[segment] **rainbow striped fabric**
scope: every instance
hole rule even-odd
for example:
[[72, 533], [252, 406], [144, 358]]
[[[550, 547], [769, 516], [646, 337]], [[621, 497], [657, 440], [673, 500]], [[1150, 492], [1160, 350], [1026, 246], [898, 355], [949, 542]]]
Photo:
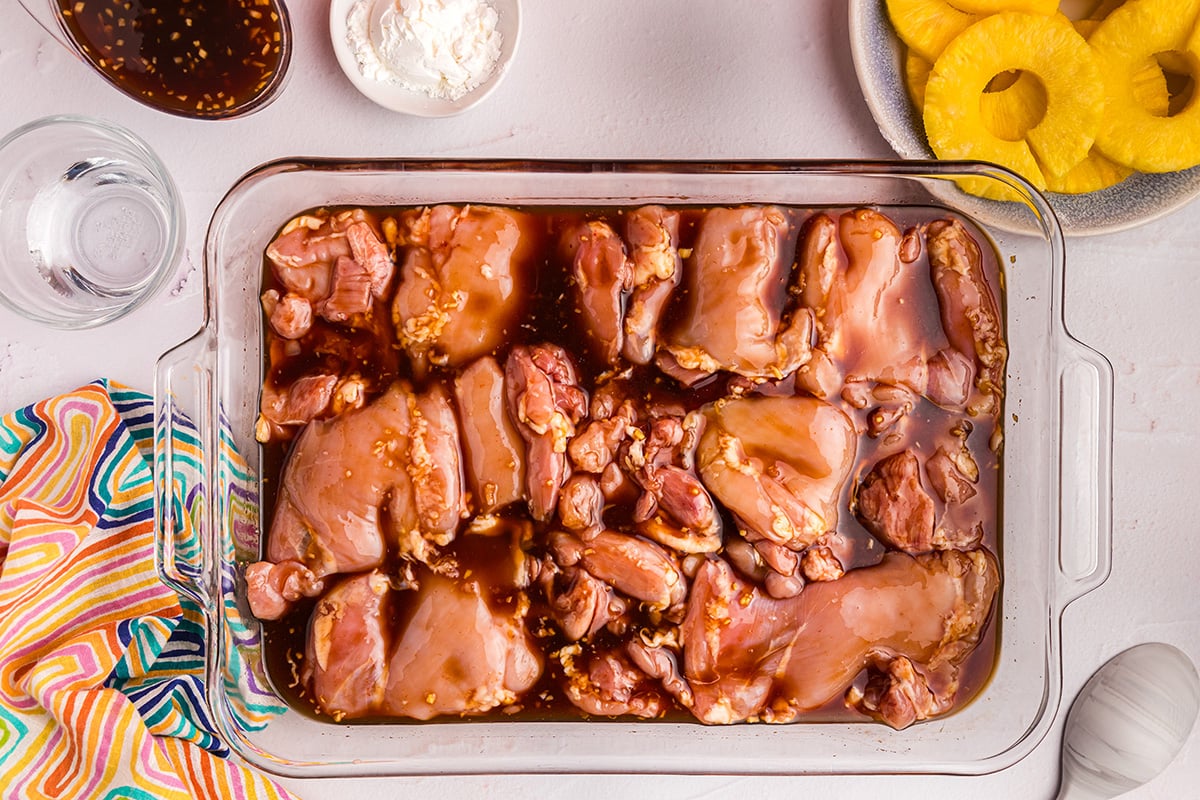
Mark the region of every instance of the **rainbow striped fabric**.
[[[5, 798], [88, 798], [141, 800], [187, 798], [283, 798], [291, 795], [263, 776], [230, 760], [209, 724], [202, 699], [204, 642], [201, 611], [160, 582], [154, 566], [152, 453], [153, 403], [149, 396], [100, 380], [74, 392], [29, 406], [0, 419], [0, 794]], [[260, 724], [273, 711], [267, 695], [239, 710], [243, 725]], [[226, 453], [226, 461], [236, 469], [236, 454]], [[255, 698], [252, 685], [242, 695]], [[254, 641], [245, 640], [251, 657]]]

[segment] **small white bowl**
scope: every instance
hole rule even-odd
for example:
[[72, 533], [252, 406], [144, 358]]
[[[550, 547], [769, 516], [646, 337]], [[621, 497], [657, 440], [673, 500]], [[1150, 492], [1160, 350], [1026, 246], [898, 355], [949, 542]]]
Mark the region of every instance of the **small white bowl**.
[[499, 59], [491, 75], [481, 84], [457, 99], [436, 98], [419, 91], [411, 90], [397, 84], [371, 79], [363, 75], [347, 40], [347, 15], [356, 0], [332, 0], [330, 7], [330, 32], [333, 48], [340, 66], [353, 85], [365, 96], [379, 105], [390, 110], [421, 117], [445, 117], [458, 114], [480, 103], [499, 86], [516, 52], [520, 34], [521, 0], [487, 0], [498, 14], [497, 29], [502, 39]]

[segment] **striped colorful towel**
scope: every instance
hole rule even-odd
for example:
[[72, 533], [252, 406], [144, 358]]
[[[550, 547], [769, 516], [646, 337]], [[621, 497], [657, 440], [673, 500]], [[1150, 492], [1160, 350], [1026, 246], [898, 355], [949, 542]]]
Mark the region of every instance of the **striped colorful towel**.
[[[7, 798], [90, 798], [144, 800], [167, 798], [281, 798], [289, 793], [266, 778], [230, 760], [212, 730], [203, 705], [203, 631], [201, 611], [160, 582], [153, 562], [152, 399], [103, 380], [0, 418], [0, 797]], [[244, 725], [253, 727], [272, 711], [269, 697], [262, 695], [263, 702], [238, 709]], [[183, 486], [176, 503], [190, 504], [193, 495]], [[254, 657], [252, 636], [246, 638], [248, 659]]]

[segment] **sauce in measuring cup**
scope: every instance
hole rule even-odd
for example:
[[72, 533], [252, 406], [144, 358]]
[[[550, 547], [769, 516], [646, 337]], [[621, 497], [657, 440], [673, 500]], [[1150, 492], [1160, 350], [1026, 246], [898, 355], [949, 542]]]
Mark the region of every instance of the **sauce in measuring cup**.
[[290, 56], [290, 32], [286, 12], [278, 0], [56, 0], [63, 26], [84, 58], [119, 89], [149, 105], [169, 113], [196, 118], [218, 118], [236, 116], [263, 105], [280, 84]]

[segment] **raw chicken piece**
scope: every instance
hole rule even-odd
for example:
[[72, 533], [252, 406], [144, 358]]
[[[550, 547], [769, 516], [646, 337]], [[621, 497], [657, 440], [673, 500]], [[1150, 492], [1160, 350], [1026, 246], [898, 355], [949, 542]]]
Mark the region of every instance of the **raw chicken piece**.
[[353, 258], [342, 256], [335, 261], [329, 293], [324, 299], [315, 304], [315, 310], [323, 317], [331, 322], [339, 323], [348, 321], [355, 315], [366, 313], [371, 308], [372, 275]]
[[865, 528], [889, 547], [915, 554], [929, 551], [933, 546], [935, 512], [934, 501], [922, 486], [919, 461], [911, 450], [905, 450], [880, 460], [862, 481], [856, 492], [856, 515]]
[[575, 435], [576, 426], [587, 412], [587, 395], [579, 386], [574, 364], [567, 352], [557, 345], [544, 344], [529, 346], [516, 346], [510, 351], [505, 368], [505, 384], [509, 413], [526, 445], [529, 512], [539, 521], [547, 520], [556, 507], [560, 488], [571, 473], [566, 456], [568, 441]]
[[685, 527], [661, 514], [656, 514], [650, 518], [636, 523], [635, 528], [639, 534], [681, 554], [691, 554], [716, 552], [722, 548], [723, 538], [720, 526], [701, 529]]
[[551, 533], [549, 544], [556, 563], [562, 567], [580, 566], [624, 595], [645, 603], [649, 609], [660, 610], [678, 607], [686, 598], [687, 584], [681, 568], [674, 556], [655, 543], [616, 531], [606, 530], [598, 533], [585, 542], [565, 532]]
[[643, 491], [634, 507], [634, 522], [641, 523], [648, 521], [661, 511], [677, 524], [687, 536], [706, 541], [722, 537], [723, 525], [716, 502], [695, 472], [695, 453], [704, 424], [704, 417], [697, 413], [683, 414], [681, 410], [648, 402], [640, 416], [646, 421], [640, 431], [621, 447], [619, 463], [630, 477]]
[[315, 303], [325, 298], [329, 292], [333, 265], [338, 257], [352, 257], [352, 251], [343, 231], [335, 229], [331, 219], [315, 216], [301, 216], [290, 221], [266, 249], [266, 255], [276, 278], [287, 291]]
[[[854, 406], [864, 408], [875, 401], [882, 406], [870, 415], [871, 434], [878, 437], [912, 409], [914, 395], [924, 395], [939, 406], [976, 413], [998, 413], [1006, 355], [996, 303], [984, 279], [980, 248], [958, 220], [942, 220], [929, 224], [926, 234], [931, 273], [920, 270], [913, 256], [915, 231], [903, 234], [889, 218], [871, 209], [858, 209], [834, 218], [818, 213], [806, 224], [800, 248], [801, 300], [815, 314], [817, 341], [811, 362], [798, 371], [798, 384], [813, 395], [828, 398], [840, 392]], [[904, 390], [895, 394], [870, 388], [877, 383]], [[939, 309], [940, 325], [932, 310]]]
[[403, 241], [408, 245], [392, 309], [397, 337], [420, 375], [431, 365], [456, 367], [490, 353], [508, 341], [520, 320], [520, 312], [532, 289], [533, 257], [537, 248], [538, 230], [532, 217], [507, 209], [481, 206], [440, 206], [410, 215], [402, 221], [407, 228]]
[[686, 382], [722, 370], [753, 378], [783, 378], [808, 361], [812, 319], [807, 309], [797, 307], [789, 320], [783, 320], [791, 263], [787, 256], [792, 233], [787, 213], [774, 205], [711, 209], [704, 215], [686, 274], [683, 295], [685, 303], [682, 319], [664, 337], [666, 358], [659, 357], [662, 366]]
[[330, 405], [338, 380], [337, 375], [317, 374], [302, 377], [293, 382], [286, 390], [280, 390], [269, 380], [264, 382], [261, 401], [261, 413], [256, 425], [256, 439], [261, 442], [290, 438], [293, 431], [322, 415]]
[[267, 247], [266, 254], [276, 278], [288, 291], [304, 298], [314, 305], [328, 297], [336, 281], [334, 270], [337, 261], [343, 257], [368, 274], [373, 297], [383, 297], [394, 271], [394, 264], [378, 233], [374, 216], [360, 208], [333, 214], [304, 215], [291, 220]]
[[462, 458], [457, 421], [448, 392], [441, 384], [435, 384], [427, 392], [408, 396], [408, 447], [403, 462], [409, 482], [394, 489], [389, 505], [390, 529], [398, 541], [400, 556], [427, 562], [433, 551], [430, 546], [444, 546], [454, 539], [461, 521], [470, 515], [463, 487]]
[[248, 600], [255, 616], [261, 620], [272, 620], [281, 618], [290, 608], [292, 604], [303, 597], [316, 597], [325, 589], [325, 581], [317, 578], [307, 567], [295, 561], [285, 561], [279, 564], [263, 561], [247, 565], [244, 573]]
[[[372, 570], [383, 564], [385, 546], [379, 510], [394, 487], [409, 483], [406, 460], [410, 391], [399, 382], [370, 405], [327, 421], [317, 420], [309, 424], [299, 436], [285, 467], [276, 507], [267, 538], [266, 561], [279, 566], [293, 563], [305, 566], [317, 580], [338, 573]], [[259, 598], [252, 585], [249, 597], [252, 611], [261, 619], [275, 602], [273, 598]]]
[[844, 382], [880, 383], [905, 387], [917, 394], [925, 392], [929, 379], [928, 361], [945, 341], [944, 335], [929, 322], [935, 300], [926, 273], [900, 258], [901, 231], [889, 218], [872, 209], [858, 209], [834, 219], [822, 213], [807, 222], [800, 251], [802, 301], [815, 312], [817, 343], [812, 362], [800, 371], [800, 380], [806, 389], [820, 397], [835, 397]]
[[592, 348], [602, 362], [611, 365], [617, 364], [623, 347], [625, 306], [634, 283], [634, 266], [627, 256], [624, 242], [606, 222], [590, 221], [574, 226], [563, 235], [560, 247], [572, 265], [570, 273], [575, 295], [575, 300]]
[[801, 569], [807, 581], [830, 581], [840, 579], [845, 573], [845, 569], [830, 547], [826, 545], [814, 545], [806, 549], [801, 559]]
[[311, 327], [313, 319], [313, 311], [311, 303], [305, 298], [290, 292], [281, 297], [277, 290], [271, 289], [262, 294], [262, 305], [272, 331], [284, 339], [293, 340], [303, 337]]
[[866, 476], [857, 489], [854, 505], [856, 515], [865, 528], [888, 547], [915, 554], [935, 550], [953, 549], [968, 550], [978, 547], [983, 537], [984, 508], [967, 502], [977, 494], [972, 484], [980, 478], [972, 455], [965, 445], [965, 433], [951, 445], [948, 437], [926, 461], [924, 471], [941, 502], [940, 507], [923, 485], [921, 463], [911, 448], [881, 459]]
[[387, 605], [391, 591], [386, 576], [376, 570], [341, 580], [317, 602], [308, 628], [305, 660], [301, 676], [318, 708], [338, 721], [368, 715], [379, 707], [387, 680], [387, 652], [390, 642]]
[[684, 674], [694, 694], [693, 712], [705, 723], [729, 723], [756, 717], [773, 722], [787, 722], [834, 699], [880, 654], [902, 656], [936, 670], [953, 670], [972, 649], [989, 617], [999, 580], [998, 565], [986, 551], [952, 551], [915, 557], [891, 552], [876, 566], [853, 570], [837, 581], [813, 583], [793, 599], [777, 600], [737, 577], [728, 563], [711, 557], [700, 568], [694, 580], [682, 630]]
[[[308, 329], [297, 339], [287, 339], [272, 328], [267, 334], [269, 366], [262, 388], [261, 415], [256, 424], [256, 438], [262, 442], [292, 439], [301, 426], [314, 419], [327, 417], [361, 405], [387, 388], [398, 374], [399, 355], [394, 345], [394, 331], [389, 319], [372, 311], [350, 316], [351, 325], [333, 324], [318, 316], [314, 317], [310, 308]], [[285, 295], [273, 309], [278, 314], [290, 297], [306, 305], [308, 301], [293, 295]], [[263, 297], [264, 309], [272, 301], [270, 289]]]
[[738, 518], [750, 538], [767, 540], [799, 552], [837, 525], [837, 500], [851, 467], [856, 448], [853, 425], [841, 410], [814, 397], [752, 397], [720, 400], [705, 409], [708, 424], [701, 439], [697, 457], [699, 472], [707, 488]]
[[682, 277], [682, 261], [678, 250], [680, 213], [655, 204], [630, 211], [626, 218], [626, 233], [633, 269], [633, 291], [628, 304], [624, 322], [624, 340], [622, 353], [627, 360], [636, 364], [650, 364], [657, 348], [659, 324], [666, 306]]
[[[973, 485], [978, 479], [978, 469], [966, 446], [954, 447], [949, 450], [940, 444], [926, 463], [926, 469], [932, 487], [942, 501], [948, 505], [964, 504], [977, 494]], [[967, 471], [962, 470], [967, 466]]]
[[962, 420], [950, 431], [949, 437], [940, 437], [936, 442], [936, 451], [926, 460], [925, 469], [930, 485], [943, 504], [942, 513], [933, 536], [933, 546], [937, 549], [970, 549], [979, 545], [984, 535], [984, 528], [994, 511], [975, 498], [979, 496], [976, 486], [981, 480], [980, 468], [966, 442], [973, 428], [969, 422]]
[[603, 515], [605, 500], [599, 479], [595, 476], [584, 473], [576, 473], [571, 476], [562, 487], [558, 502], [559, 520], [564, 527], [587, 540], [603, 529]]
[[568, 442], [568, 453], [575, 469], [594, 474], [602, 474], [615, 459], [619, 445], [631, 436], [638, 417], [634, 403], [625, 400], [611, 416], [598, 417], [593, 409], [591, 419], [582, 424], [578, 433]]
[[547, 600], [551, 616], [567, 639], [572, 642], [590, 637], [612, 622], [621, 618], [627, 611], [627, 603], [617, 596], [612, 588], [580, 566], [560, 567], [548, 558], [538, 578]]
[[[386, 537], [396, 541], [401, 555], [423, 561], [430, 557], [433, 546], [450, 542], [465, 512], [456, 421], [446, 391], [436, 386], [427, 393], [416, 396], [404, 382], [397, 382], [374, 402], [331, 419], [313, 421], [301, 432], [285, 466], [275, 513], [268, 533], [266, 562], [291, 571], [293, 563], [304, 566], [316, 581], [332, 574], [376, 569], [383, 563]], [[249, 597], [253, 612], [262, 619], [280, 608], [278, 595], [251, 586]], [[387, 531], [381, 510], [386, 502], [389, 510]], [[280, 583], [280, 578], [260, 582], [265, 588]]]
[[983, 273], [982, 254], [978, 244], [959, 220], [949, 219], [930, 223], [927, 233], [927, 245], [932, 276], [938, 298], [943, 327], [953, 348], [972, 362], [975, 372], [972, 395], [967, 404], [967, 413], [998, 416], [1004, 393], [1004, 381], [1007, 353], [997, 304]]
[[522, 694], [534, 686], [542, 674], [543, 663], [540, 652], [527, 630], [519, 602], [515, 607], [496, 605], [485, 598], [477, 581], [454, 581], [435, 574], [422, 574], [415, 596], [406, 595], [396, 600], [403, 605], [403, 617], [389, 661], [388, 678], [381, 710], [388, 714], [424, 720], [440, 715], [475, 715], [518, 702]]
[[384, 297], [395, 271], [395, 266], [387, 247], [371, 225], [364, 220], [355, 220], [346, 227], [346, 234], [354, 260], [369, 276], [371, 295], [377, 298]]
[[871, 676], [862, 692], [852, 689], [847, 693], [847, 704], [864, 714], [875, 717], [896, 729], [902, 729], [919, 720], [923, 720], [948, 711], [952, 707], [957, 687], [957, 679], [952, 679], [936, 690], [930, 685], [930, 681], [908, 658], [902, 656], [883, 660], [871, 667]]
[[891, 552], [876, 566], [851, 571], [835, 582], [809, 584], [800, 597], [809, 605], [779, 685], [780, 696], [787, 699], [784, 708], [775, 707], [774, 721], [787, 722], [800, 713], [820, 707], [843, 691], [871, 657], [886, 654], [905, 657], [945, 676], [956, 676], [958, 665], [972, 652], [991, 613], [1000, 578], [997, 562], [986, 550], [948, 551], [913, 557]]
[[525, 498], [526, 472], [524, 443], [508, 415], [503, 372], [494, 358], [487, 356], [472, 363], [462, 371], [454, 382], [464, 450], [467, 478], [477, 507], [481, 513], [489, 513]]
[[586, 713], [601, 716], [635, 716], [643, 718], [652, 718], [662, 715], [669, 707], [669, 699], [658, 683], [636, 666], [622, 648], [614, 647], [591, 652], [576, 645], [559, 649], [558, 655], [564, 674], [563, 692], [571, 703]]

